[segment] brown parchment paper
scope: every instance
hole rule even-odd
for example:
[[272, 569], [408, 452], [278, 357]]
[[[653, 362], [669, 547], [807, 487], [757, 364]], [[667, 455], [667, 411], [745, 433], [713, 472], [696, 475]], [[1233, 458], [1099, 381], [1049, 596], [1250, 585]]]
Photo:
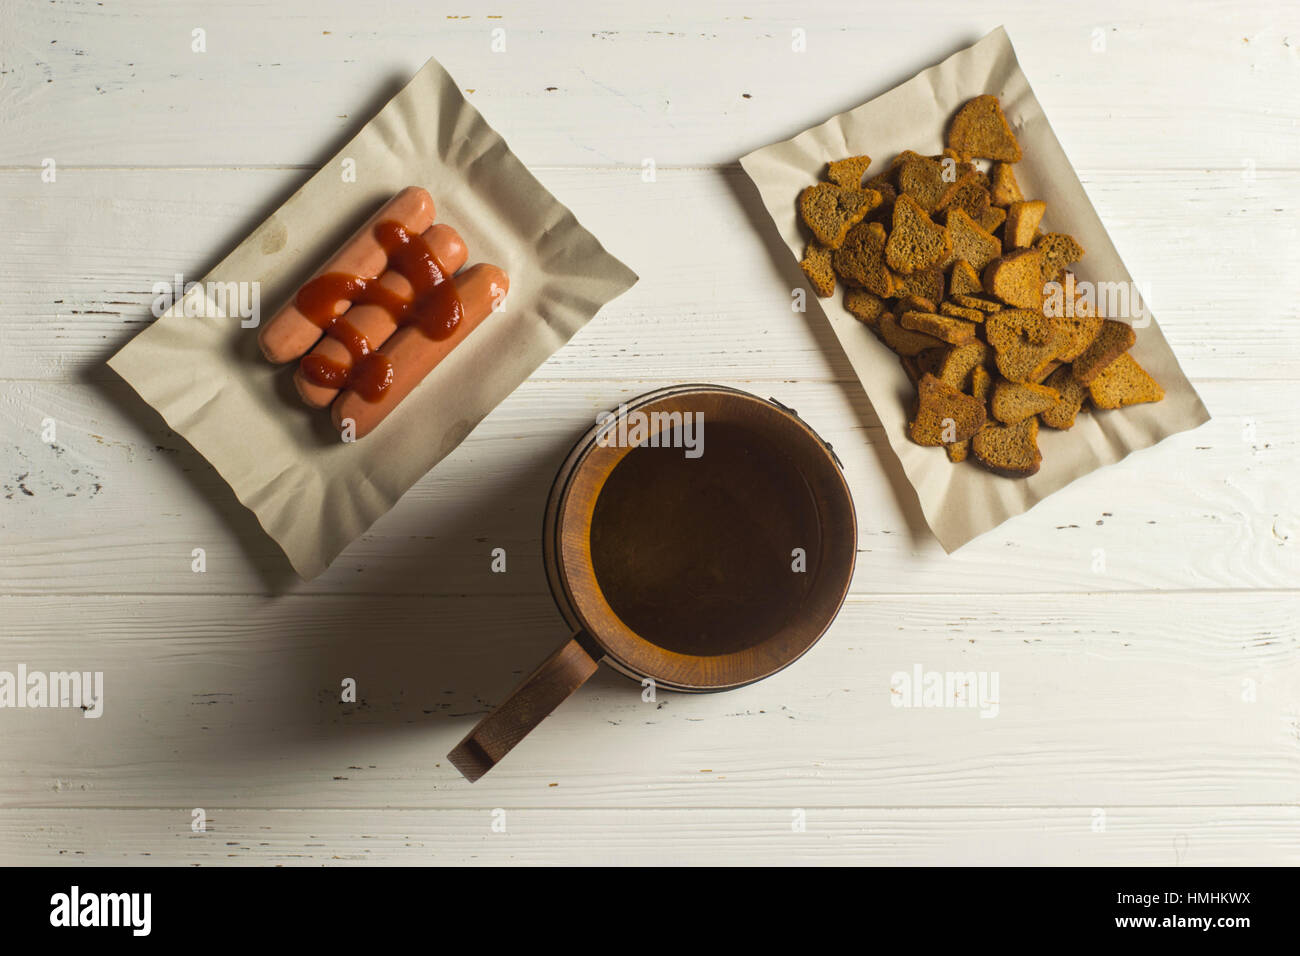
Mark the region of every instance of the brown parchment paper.
[[[928, 155], [940, 153], [951, 116], [966, 100], [984, 93], [996, 93], [1024, 151], [1024, 158], [1015, 171], [1025, 197], [1047, 201], [1043, 230], [1074, 234], [1087, 253], [1072, 269], [1081, 282], [1131, 282], [1131, 278], [1053, 132], [1018, 63], [1005, 29], [999, 28], [979, 41], [886, 93], [783, 142], [772, 144], [742, 157], [741, 164], [758, 189], [768, 212], [796, 260], [802, 257], [806, 241], [797, 217], [796, 202], [800, 190], [822, 178], [827, 161], [863, 153], [874, 158], [868, 176], [878, 175], [904, 148]], [[890, 443], [916, 493], [931, 529], [948, 553], [1089, 472], [1209, 420], [1209, 414], [1183, 372], [1154, 319], [1138, 329], [1133, 355], [1166, 389], [1164, 401], [1111, 411], [1083, 411], [1069, 431], [1039, 428], [1039, 444], [1043, 459], [1039, 473], [1023, 480], [994, 476], [972, 461], [950, 463], [943, 449], [918, 446], [907, 437], [906, 426], [915, 392], [896, 355], [844, 309], [842, 286], [830, 298], [820, 300], [809, 290], [810, 311], [821, 311], [835, 332], [880, 419]]]
[[[188, 294], [203, 296], [210, 317], [186, 317], [182, 299], [110, 359], [109, 364], [217, 469], [305, 579], [314, 577], [471, 432], [473, 428], [604, 305], [637, 282], [637, 276], [608, 252], [527, 170], [433, 58], [348, 144]], [[502, 312], [489, 317], [370, 436], [343, 444], [324, 412], [307, 409], [294, 395], [291, 366], [273, 368], [259, 355], [255, 328], [242, 328], [234, 307], [229, 318], [206, 293], [209, 282], [259, 282], [263, 323], [329, 255], [397, 191], [410, 184], [426, 187], [436, 200], [438, 221], [450, 224], [466, 239], [470, 262], [493, 262], [506, 270], [512, 283]], [[355, 169], [355, 182], [344, 181], [347, 168]]]

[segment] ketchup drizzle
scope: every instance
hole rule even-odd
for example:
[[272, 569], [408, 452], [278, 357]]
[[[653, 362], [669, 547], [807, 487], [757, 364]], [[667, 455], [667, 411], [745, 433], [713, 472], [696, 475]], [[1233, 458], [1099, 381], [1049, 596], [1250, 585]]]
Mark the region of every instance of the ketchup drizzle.
[[391, 291], [374, 279], [343, 273], [326, 273], [303, 285], [294, 302], [301, 313], [346, 347], [352, 358], [352, 367], [309, 352], [299, 365], [307, 380], [320, 386], [341, 389], [350, 387], [368, 401], [375, 402], [393, 382], [394, 372], [390, 358], [375, 348], [347, 318], [348, 312], [336, 315], [338, 303], [379, 305], [393, 317], [398, 329], [413, 324], [428, 338], [441, 341], [454, 333], [465, 313], [454, 283], [422, 235], [413, 234], [398, 222], [385, 220], [375, 225], [374, 234], [387, 256], [387, 268], [400, 274], [412, 285], [413, 295], [408, 299]]

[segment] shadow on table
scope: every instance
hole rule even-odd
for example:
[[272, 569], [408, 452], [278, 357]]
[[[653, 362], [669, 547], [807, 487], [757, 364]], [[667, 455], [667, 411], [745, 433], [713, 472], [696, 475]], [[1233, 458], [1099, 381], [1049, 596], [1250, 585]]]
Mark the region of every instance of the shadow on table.
[[[423, 508], [407, 499], [381, 521], [403, 521], [404, 537], [387, 530], [383, 540], [398, 546], [356, 558], [355, 583], [346, 566], [326, 573], [339, 583], [340, 593], [303, 593], [262, 598], [232, 598], [231, 634], [256, 634], [256, 640], [240, 639], [236, 661], [227, 653], [208, 681], [186, 680], [193, 699], [186, 717], [193, 727], [178, 732], [187, 743], [166, 772], [192, 777], [200, 788], [236, 779], [284, 779], [300, 786], [305, 772], [328, 769], [323, 786], [393, 769], [378, 756], [409, 731], [421, 754], [420, 768], [450, 767], [444, 756], [465, 733], [570, 634], [551, 597], [541, 558], [542, 517], [555, 472], [586, 424], [577, 421], [572, 428], [520, 455], [507, 474], [486, 474], [468, 485], [454, 508]], [[639, 686], [605, 667], [590, 682], [596, 687], [639, 695]], [[506, 573], [491, 570], [493, 548], [506, 548]], [[342, 700], [346, 680], [355, 681], [355, 700]], [[440, 480], [437, 468], [423, 482]], [[420, 498], [419, 484], [407, 496]]]

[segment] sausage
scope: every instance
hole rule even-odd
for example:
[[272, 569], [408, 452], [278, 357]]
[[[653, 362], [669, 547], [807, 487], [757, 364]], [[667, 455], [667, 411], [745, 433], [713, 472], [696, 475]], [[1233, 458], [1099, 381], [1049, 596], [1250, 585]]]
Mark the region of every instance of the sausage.
[[[381, 304], [360, 303], [345, 312], [345, 322], [364, 338], [372, 351], [382, 346], [395, 331], [397, 324], [391, 312]], [[467, 247], [457, 231], [446, 224], [436, 224], [426, 231], [422, 237], [437, 263], [443, 267], [448, 279], [463, 267], [468, 257]], [[294, 373], [294, 383], [304, 402], [313, 408], [326, 408], [337, 396], [340, 388], [320, 384], [307, 375], [301, 365]], [[346, 344], [338, 338], [327, 334], [317, 342], [309, 355], [318, 357], [346, 374], [353, 367], [353, 355]], [[389, 269], [376, 281], [387, 290], [403, 299], [410, 299], [413, 294], [411, 283], [397, 271]]]
[[[339, 273], [373, 280], [385, 271], [387, 256], [374, 232], [374, 227], [382, 221], [393, 220], [401, 224], [407, 231], [417, 234], [425, 232], [433, 223], [436, 211], [434, 201], [428, 191], [420, 187], [410, 186], [396, 194], [313, 275], [313, 279], [329, 273]], [[322, 335], [322, 328], [298, 309], [296, 293], [259, 332], [258, 340], [265, 357], [273, 363], [279, 364], [302, 357]], [[341, 314], [351, 304], [344, 299], [335, 306], [335, 314]]]
[[496, 265], [478, 263], [453, 279], [463, 307], [463, 316], [451, 334], [443, 339], [432, 339], [415, 323], [398, 329], [379, 351], [391, 361], [393, 378], [375, 402], [368, 401], [354, 388], [345, 389], [332, 405], [331, 416], [336, 427], [342, 431], [349, 420], [353, 423], [353, 435], [357, 440], [369, 433], [462, 341], [492, 313], [509, 286], [508, 275]]

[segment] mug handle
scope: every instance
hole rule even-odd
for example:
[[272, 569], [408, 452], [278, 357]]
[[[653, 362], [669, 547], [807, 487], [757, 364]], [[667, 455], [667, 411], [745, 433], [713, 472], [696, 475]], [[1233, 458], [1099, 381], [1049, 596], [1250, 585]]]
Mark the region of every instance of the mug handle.
[[481, 778], [546, 717], [595, 673], [599, 665], [598, 657], [590, 653], [584, 645], [591, 641], [580, 631], [554, 652], [512, 691], [508, 697], [483, 718], [449, 754], [447, 759], [472, 783]]

